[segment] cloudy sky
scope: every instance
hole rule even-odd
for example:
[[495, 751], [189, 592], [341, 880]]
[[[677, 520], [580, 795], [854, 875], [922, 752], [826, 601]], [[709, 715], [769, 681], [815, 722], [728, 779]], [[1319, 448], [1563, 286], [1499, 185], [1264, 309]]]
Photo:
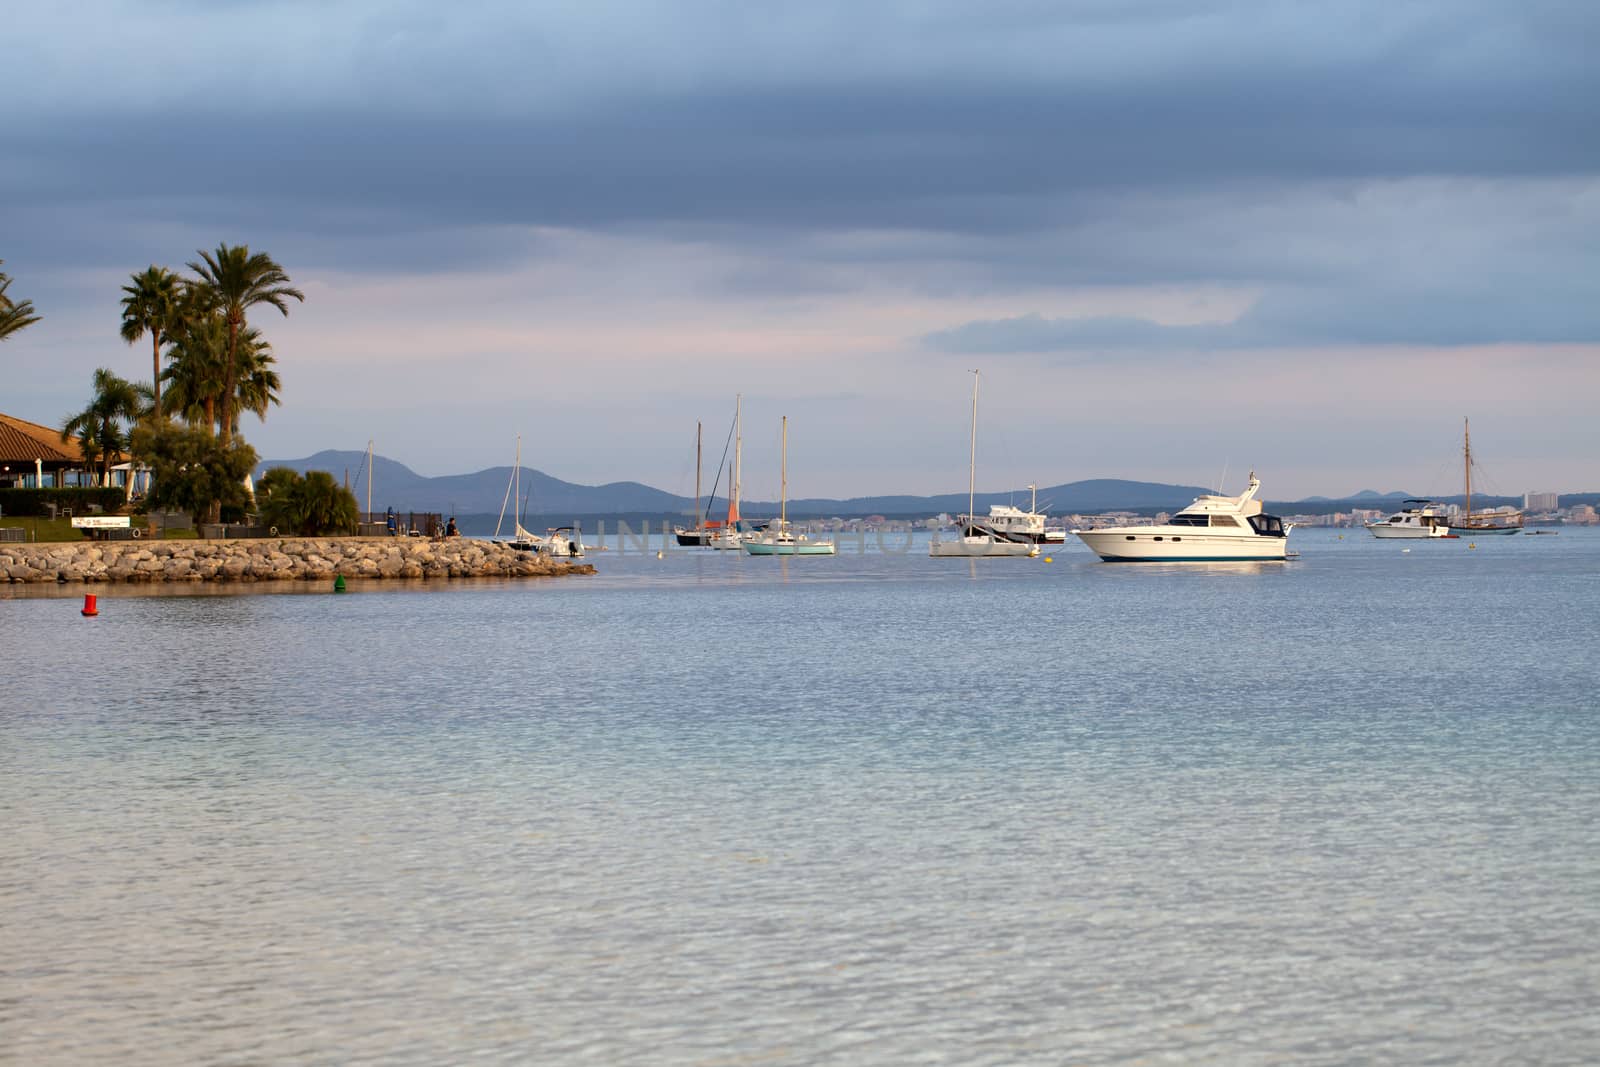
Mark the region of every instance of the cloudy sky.
[[1253, 466], [1268, 497], [1456, 489], [1464, 415], [1491, 490], [1600, 490], [1600, 63], [1600, 6], [1585, 0], [1350, 0], [1337, 4], [1232, 0], [991, 0], [984, 2], [413, 3], [396, 0], [32, 2], [10, 9], [0, 87], [9, 106], [0, 163], [0, 260], [44, 320], [0, 347], [0, 411], [51, 424], [83, 404], [96, 366], [148, 379], [149, 350], [118, 339], [119, 286], [152, 262], [178, 269], [221, 241], [272, 253], [308, 297], [287, 319], [259, 312], [283, 379], [283, 406], [243, 431], [266, 459], [367, 445], [430, 476], [509, 464], [520, 432], [529, 464], [578, 483], [633, 479], [692, 492], [695, 420], [715, 455], [743, 393], [748, 492], [776, 495], [778, 418], [788, 414], [794, 495], [953, 491], [965, 485], [971, 368], [983, 371], [978, 480], [986, 488], [1109, 477], [1237, 486]]

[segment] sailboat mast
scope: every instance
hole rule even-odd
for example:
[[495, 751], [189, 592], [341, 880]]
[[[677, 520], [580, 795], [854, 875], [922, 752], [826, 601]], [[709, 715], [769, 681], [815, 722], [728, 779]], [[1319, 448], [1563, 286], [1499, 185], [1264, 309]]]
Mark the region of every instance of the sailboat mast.
[[704, 520], [701, 514], [700, 504], [701, 498], [702, 435], [703, 431], [701, 422], [697, 420], [696, 478], [695, 514], [696, 518], [696, 531], [704, 529]]
[[372, 472], [373, 440], [369, 439], [367, 454], [368, 469], [367, 474], [366, 505], [367, 517], [368, 522], [372, 521], [372, 503], [371, 499], [372, 477]]
[[783, 415], [782, 420], [781, 447], [780, 482], [780, 520], [779, 527], [780, 533], [787, 528], [786, 513], [786, 496], [787, 492], [786, 469], [787, 427], [787, 418]]
[[742, 394], [736, 394], [735, 447], [732, 482], [727, 523], [728, 527], [736, 527], [740, 520], [739, 506], [741, 495], [742, 455]]
[[969, 529], [975, 521], [975, 458], [976, 424], [978, 405], [979, 377], [979, 371], [974, 369], [974, 379], [969, 456], [969, 500], [968, 523]]
[[1464, 416], [1464, 460], [1466, 517], [1469, 521], [1472, 517], [1471, 498], [1472, 494], [1471, 479], [1470, 426], [1470, 420]]

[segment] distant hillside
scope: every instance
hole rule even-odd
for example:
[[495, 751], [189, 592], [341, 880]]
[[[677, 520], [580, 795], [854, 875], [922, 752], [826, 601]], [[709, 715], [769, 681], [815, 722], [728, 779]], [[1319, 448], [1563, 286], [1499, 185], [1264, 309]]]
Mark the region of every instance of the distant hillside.
[[[372, 506], [374, 510], [423, 511], [469, 515], [499, 514], [511, 481], [512, 467], [502, 466], [460, 475], [425, 478], [397, 461], [375, 455], [372, 464]], [[520, 487], [524, 500], [509, 507], [513, 513], [569, 519], [625, 514], [682, 517], [692, 512], [693, 500], [634, 482], [616, 482], [594, 487], [571, 483], [526, 466], [521, 471]], [[1052, 514], [1175, 511], [1209, 490], [1201, 487], [1112, 479], [1092, 479], [1039, 488], [1037, 496], [1040, 509]], [[889, 495], [848, 498], [804, 498], [789, 501], [790, 514], [797, 517], [862, 516], [919, 517], [966, 511], [967, 497], [963, 492], [929, 496]], [[263, 461], [255, 476], [274, 466], [327, 471], [342, 483], [346, 478], [359, 503], [365, 508], [367, 469], [364, 452], [327, 450], [302, 459]], [[1388, 507], [1408, 495], [1400, 492], [1380, 494], [1367, 490], [1345, 499], [1314, 497], [1295, 502], [1267, 502], [1269, 509], [1292, 512], [1346, 510], [1352, 507]], [[1031, 494], [1024, 488], [1009, 491], [977, 493], [976, 504], [980, 512], [999, 502], [1027, 506]], [[777, 501], [743, 501], [742, 512], [752, 516], [777, 514]], [[1474, 498], [1488, 507], [1514, 498]], [[1243, 487], [1226, 487], [1232, 493]]]
[[[1199, 487], [1109, 479], [1095, 479], [1039, 488], [1037, 495], [1040, 510], [1055, 514], [1179, 508], [1207, 490]], [[879, 514], [887, 516], [925, 516], [940, 513], [954, 514], [967, 511], [967, 494], [955, 493], [932, 496], [876, 496], [845, 499], [808, 498], [789, 501], [790, 514], [844, 516]], [[975, 506], [981, 512], [996, 504], [1012, 504], [1027, 508], [1033, 495], [1025, 488], [1001, 492], [976, 493]], [[759, 509], [776, 511], [776, 503], [744, 505], [744, 510], [757, 514]]]
[[[371, 497], [373, 510], [422, 511], [463, 514], [499, 513], [511, 484], [512, 466], [490, 468], [475, 473], [426, 478], [395, 461], [376, 456], [372, 460]], [[636, 482], [621, 482], [593, 487], [566, 482], [524, 465], [519, 486], [529, 511], [540, 513], [604, 514], [622, 512], [678, 513], [693, 503]], [[309, 470], [326, 470], [342, 483], [346, 476], [359, 504], [365, 509], [367, 498], [366, 453], [327, 450], [302, 459], [265, 461], [257, 467], [256, 476], [272, 467], [283, 466], [302, 472]], [[513, 514], [522, 509], [512, 505]]]

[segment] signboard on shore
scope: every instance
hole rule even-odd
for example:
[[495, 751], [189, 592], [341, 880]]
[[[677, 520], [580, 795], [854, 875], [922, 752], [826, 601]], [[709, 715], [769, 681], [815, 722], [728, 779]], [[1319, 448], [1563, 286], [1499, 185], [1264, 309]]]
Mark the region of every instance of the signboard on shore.
[[70, 521], [73, 528], [88, 529], [102, 529], [127, 528], [131, 526], [131, 516], [87, 516], [81, 517], [73, 516]]

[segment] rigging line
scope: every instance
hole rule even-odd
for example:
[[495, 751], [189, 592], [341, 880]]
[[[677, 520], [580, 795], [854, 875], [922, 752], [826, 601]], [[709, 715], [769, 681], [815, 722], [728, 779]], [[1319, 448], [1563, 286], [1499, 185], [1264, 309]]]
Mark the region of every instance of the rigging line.
[[712, 487], [711, 492], [706, 501], [706, 508], [703, 522], [708, 522], [710, 517], [712, 504], [723, 472], [726, 468], [726, 463], [730, 447], [731, 449], [734, 433], [734, 424], [731, 423], [725, 443], [724, 450], [717, 469], [717, 474]]
[[[500, 529], [508, 505], [511, 499], [513, 480], [518, 476], [514, 469], [512, 478], [508, 478], [507, 485], [499, 515], [494, 536], [499, 537]], [[517, 465], [520, 469], [520, 436], [519, 438], [517, 456]]]
[[[679, 469], [679, 473], [677, 478], [674, 483], [675, 487], [680, 490], [687, 484], [689, 468], [686, 457]], [[683, 496], [688, 495], [680, 492], [678, 495]]]

